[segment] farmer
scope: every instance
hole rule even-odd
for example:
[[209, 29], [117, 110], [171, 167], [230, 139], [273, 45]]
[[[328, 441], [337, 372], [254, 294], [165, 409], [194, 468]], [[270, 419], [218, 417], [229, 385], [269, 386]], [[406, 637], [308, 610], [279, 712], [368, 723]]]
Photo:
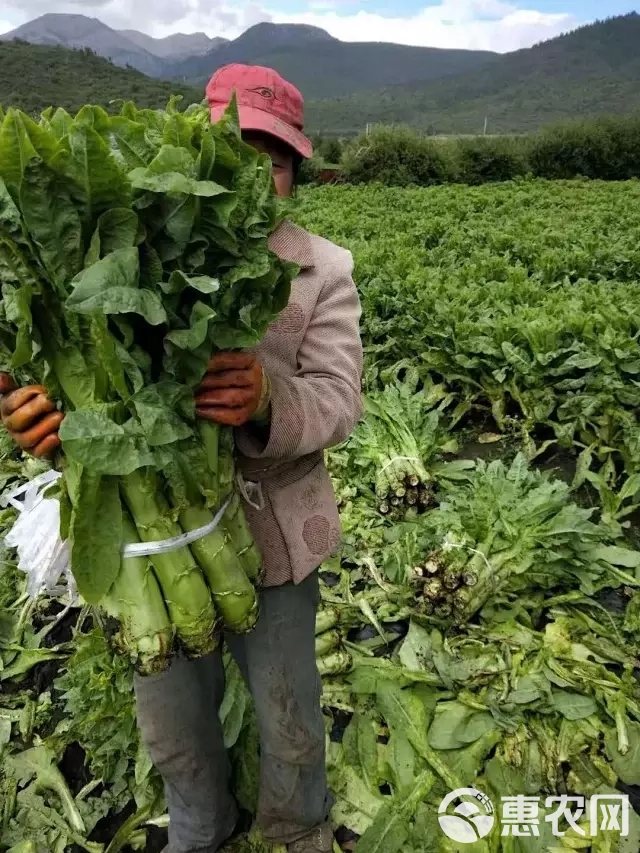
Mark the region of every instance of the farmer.
[[[244, 504], [250, 526], [262, 553], [265, 578], [260, 594], [260, 617], [254, 630], [245, 636], [230, 636], [226, 639], [251, 691], [256, 706], [260, 735], [260, 784], [258, 823], [267, 841], [285, 844], [289, 853], [331, 853], [333, 836], [328, 819], [331, 802], [325, 771], [325, 729], [320, 704], [321, 685], [315, 662], [314, 632], [319, 593], [318, 569], [339, 543], [339, 519], [330, 479], [323, 460], [323, 450], [347, 438], [360, 416], [362, 349], [359, 334], [360, 303], [352, 277], [352, 257], [347, 251], [284, 220], [272, 236], [271, 249], [282, 258], [300, 265], [301, 272], [293, 284], [289, 304], [255, 350], [215, 354], [195, 398], [198, 417], [235, 427], [239, 469], [263, 500]], [[170, 817], [168, 853], [215, 853], [235, 831], [240, 812], [229, 790], [229, 770], [218, 713], [224, 690], [224, 674], [220, 650], [194, 662], [178, 657], [163, 674], [135, 678], [138, 724], [153, 761], [164, 779]], [[312, 145], [303, 134], [303, 99], [297, 89], [268, 68], [231, 65], [217, 71], [206, 88], [213, 122], [220, 118], [235, 91], [245, 141], [271, 157], [275, 188], [282, 197], [292, 195], [299, 164], [312, 153]], [[0, 373], [1, 421], [20, 447], [38, 457], [49, 457], [59, 446], [58, 429], [63, 418], [41, 386], [16, 389], [10, 377]]]

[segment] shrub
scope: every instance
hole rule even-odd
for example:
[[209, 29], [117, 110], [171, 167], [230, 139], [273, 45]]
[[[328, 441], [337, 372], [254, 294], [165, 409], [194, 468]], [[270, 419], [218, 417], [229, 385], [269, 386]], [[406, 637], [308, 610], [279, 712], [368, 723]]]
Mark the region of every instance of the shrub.
[[528, 137], [482, 137], [447, 139], [424, 136], [408, 128], [379, 126], [368, 136], [362, 136], [345, 147], [342, 160], [344, 178], [353, 183], [377, 182], [391, 186], [428, 185], [457, 181], [473, 185], [516, 179], [530, 174], [547, 179], [571, 179], [581, 176], [588, 179], [625, 180], [640, 176], [640, 117], [618, 117], [575, 121], [554, 126]]
[[312, 158], [307, 160], [303, 160], [299, 168], [297, 176], [297, 183], [300, 185], [311, 184], [316, 183], [319, 173], [323, 169], [325, 165], [322, 159], [320, 159], [315, 152]]
[[457, 141], [457, 150], [455, 154], [458, 166], [459, 181], [473, 185], [511, 180], [526, 175], [529, 170], [528, 156], [529, 140], [525, 137], [474, 137]]
[[566, 179], [582, 176], [593, 179], [610, 180], [623, 180], [640, 176], [640, 118], [632, 117], [576, 121], [547, 128], [532, 139], [530, 161], [534, 174], [540, 177]]
[[342, 162], [343, 172], [347, 180], [353, 183], [379, 182], [389, 186], [431, 185], [444, 183], [455, 178], [455, 168], [450, 147], [440, 141], [421, 136], [408, 129], [400, 127], [377, 127], [367, 136], [362, 136], [344, 152]]

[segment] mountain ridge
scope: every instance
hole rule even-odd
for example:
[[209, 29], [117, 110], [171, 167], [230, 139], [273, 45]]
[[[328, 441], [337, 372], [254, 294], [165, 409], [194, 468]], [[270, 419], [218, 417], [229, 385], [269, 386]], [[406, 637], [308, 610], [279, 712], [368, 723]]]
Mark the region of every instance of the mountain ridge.
[[[55, 16], [38, 36], [46, 41], [44, 47], [9, 40], [0, 41], [0, 103], [15, 103], [36, 111], [52, 104], [73, 108], [99, 95], [99, 104], [122, 97], [156, 102], [175, 90], [191, 100], [202, 100], [205, 81], [218, 65], [232, 60], [273, 66], [300, 87], [305, 97], [308, 129], [313, 133], [352, 135], [363, 131], [367, 124], [406, 124], [432, 134], [478, 134], [487, 127], [488, 133], [524, 133], [549, 123], [570, 118], [640, 111], [640, 15], [633, 13], [596, 22], [526, 49], [502, 55], [403, 47], [395, 45], [343, 43], [321, 30], [293, 25], [259, 24], [237, 39], [189, 60], [206, 72], [193, 87], [182, 81], [153, 79], [110, 63], [84, 51], [45, 47], [60, 41], [59, 19]], [[124, 34], [109, 30], [106, 35], [117, 40], [107, 46], [126, 53], [136, 47], [151, 63], [159, 63], [166, 72], [167, 63], [136, 45]], [[72, 15], [76, 41], [81, 40], [89, 19]], [[93, 88], [79, 77], [95, 74], [100, 82]], [[175, 50], [181, 39], [156, 49]], [[205, 40], [191, 40], [192, 47], [206, 47]], [[73, 66], [78, 79], [68, 73]]]
[[392, 86], [331, 99], [310, 99], [307, 104], [307, 119], [311, 129], [316, 131], [330, 125], [334, 133], [352, 134], [362, 131], [366, 124], [406, 124], [432, 133], [482, 134], [487, 119], [488, 133], [515, 133], [536, 130], [542, 125], [569, 118], [628, 113], [640, 110], [640, 14], [632, 13], [598, 21], [529, 48], [501, 55], [495, 60], [464, 74], [447, 76], [439, 80]]
[[160, 39], [152, 37], [135, 29], [115, 30], [143, 49], [162, 59], [180, 59], [190, 56], [195, 56], [203, 54], [228, 42], [228, 39], [218, 37], [212, 38], [203, 32], [190, 34], [176, 33]]
[[176, 33], [159, 40], [136, 30], [116, 30], [103, 23], [100, 19], [79, 14], [47, 13], [0, 36], [1, 41], [21, 40], [33, 44], [49, 44], [74, 49], [88, 48], [120, 67], [129, 66], [150, 76], [162, 79], [167, 77], [165, 72], [167, 62], [183, 60], [191, 56], [197, 57], [227, 43], [226, 39], [209, 37], [204, 33], [185, 34]]
[[382, 42], [343, 42], [318, 28], [295, 24], [280, 24], [260, 23], [250, 28], [236, 39], [204, 55], [168, 64], [165, 76], [195, 85], [204, 85], [209, 76], [218, 68], [229, 63], [246, 63], [272, 67], [302, 90], [305, 97], [312, 98], [319, 95], [338, 96], [349, 91], [354, 92], [386, 85], [428, 80], [476, 68], [499, 56], [491, 52], [408, 46]]
[[53, 44], [73, 48], [87, 47], [121, 67], [130, 66], [152, 77], [179, 80], [181, 84], [203, 87], [212, 73], [224, 64], [236, 62], [271, 66], [302, 88], [308, 97], [338, 96], [349, 92], [418, 80], [427, 80], [477, 67], [498, 55], [484, 51], [447, 50], [380, 43], [358, 43], [342, 42], [320, 28], [299, 24], [258, 23], [233, 40], [213, 40], [205, 52], [207, 34], [176, 34], [165, 39], [156, 39], [134, 30], [113, 30], [98, 19], [79, 15], [48, 13], [1, 36], [2, 41], [21, 40], [37, 44]]
[[38, 45], [55, 45], [66, 48], [79, 49], [87, 48], [110, 61], [115, 65], [122, 67], [130, 66], [143, 73], [153, 77], [162, 77], [163, 69], [163, 60], [136, 44], [124, 35], [109, 27], [98, 19], [78, 14], [69, 14], [47, 13], [1, 36], [0, 41], [12, 41], [19, 40]]

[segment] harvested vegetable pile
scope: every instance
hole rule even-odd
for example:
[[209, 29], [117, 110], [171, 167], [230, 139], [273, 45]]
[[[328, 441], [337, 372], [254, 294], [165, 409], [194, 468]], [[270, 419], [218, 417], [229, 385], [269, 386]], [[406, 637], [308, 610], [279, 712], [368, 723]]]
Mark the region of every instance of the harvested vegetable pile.
[[[304, 195], [300, 216], [311, 227], [353, 249], [364, 308], [363, 336], [367, 350], [365, 415], [351, 439], [326, 454], [341, 508], [345, 539], [342, 555], [323, 566], [322, 605], [316, 621], [316, 654], [323, 677], [329, 776], [335, 799], [333, 814], [340, 848], [358, 853], [553, 853], [579, 849], [589, 853], [636, 853], [640, 847], [640, 818], [632, 811], [627, 838], [610, 829], [591, 835], [587, 808], [572, 827], [563, 816], [555, 837], [547, 819], [558, 807], [547, 798], [629, 792], [638, 806], [640, 738], [640, 557], [635, 537], [640, 481], [631, 464], [635, 421], [632, 349], [639, 307], [636, 185], [526, 183], [501, 187], [443, 188], [437, 191], [314, 190]], [[163, 791], [135, 730], [131, 664], [106, 641], [100, 610], [70, 606], [65, 588], [31, 602], [11, 551], [0, 569], [0, 746], [2, 759], [0, 851], [65, 853], [72, 848], [107, 853], [128, 849], [159, 853], [166, 839]], [[240, 804], [252, 811], [257, 797], [259, 740], [252, 703], [235, 664], [226, 656], [227, 692], [220, 714], [232, 762], [232, 785]], [[438, 822], [438, 807], [446, 792], [472, 785], [491, 798], [499, 820], [489, 835], [463, 847], [446, 838]], [[501, 797], [521, 795], [535, 799], [539, 835], [501, 836]], [[1, 445], [0, 486], [5, 492], [41, 470]], [[620, 309], [578, 322], [568, 305], [588, 307], [594, 292]], [[268, 853], [254, 834], [229, 844], [224, 853]], [[570, 359], [596, 345], [600, 365]], [[536, 350], [524, 365], [508, 345]], [[10, 507], [0, 518], [6, 531], [16, 514]]]
[[[3, 297], [0, 318], [0, 366], [24, 385], [45, 385], [66, 414], [60, 430], [63, 450], [58, 463], [64, 475], [60, 489], [62, 538], [69, 541], [72, 573], [80, 595], [88, 604], [98, 605], [119, 622], [118, 644], [143, 674], [165, 669], [176, 646], [195, 658], [214, 649], [218, 623], [237, 633], [251, 629], [257, 616], [257, 599], [253, 583], [259, 576], [261, 558], [251, 538], [234, 484], [232, 431], [195, 419], [193, 394], [214, 351], [255, 345], [287, 302], [294, 266], [279, 260], [267, 247], [279, 216], [268, 158], [241, 141], [235, 106], [212, 128], [206, 107], [187, 112], [139, 110], [127, 104], [115, 118], [92, 106], [71, 117], [61, 110], [47, 113], [39, 123], [11, 109], [0, 126], [0, 268]], [[176, 541], [172, 548], [141, 551], [139, 541], [150, 543]], [[229, 509], [216, 528], [214, 516], [226, 503]], [[179, 546], [183, 534], [195, 534], [190, 546]]]

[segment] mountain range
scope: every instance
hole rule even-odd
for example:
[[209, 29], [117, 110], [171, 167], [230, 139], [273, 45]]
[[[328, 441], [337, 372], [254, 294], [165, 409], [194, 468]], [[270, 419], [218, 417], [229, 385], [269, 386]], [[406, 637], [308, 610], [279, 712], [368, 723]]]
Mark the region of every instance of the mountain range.
[[136, 31], [115, 31], [96, 19], [78, 15], [47, 14], [3, 36], [0, 45], [0, 103], [20, 105], [36, 111], [52, 103], [70, 107], [87, 99], [107, 105], [110, 100], [130, 97], [147, 105], [159, 104], [170, 90], [199, 101], [207, 78], [219, 67], [232, 61], [272, 66], [301, 88], [306, 100], [309, 130], [350, 136], [371, 123], [404, 123], [435, 133], [478, 133], [487, 125], [489, 132], [525, 132], [564, 117], [640, 111], [640, 15], [633, 13], [593, 24], [527, 49], [501, 55], [483, 51], [447, 50], [380, 43], [348, 43], [336, 39], [321, 29], [301, 25], [261, 23], [231, 41], [211, 38], [203, 33], [155, 39]]
[[320, 28], [302, 25], [261, 23], [250, 28], [235, 40], [211, 39], [203, 33], [189, 35], [177, 34], [161, 40], [130, 30], [116, 31], [96, 19], [83, 16], [51, 13], [35, 19], [0, 37], [4, 41], [21, 40], [33, 44], [62, 46], [69, 48], [88, 48], [119, 66], [129, 66], [152, 77], [173, 80], [202, 88], [215, 69], [232, 62], [248, 63], [273, 67], [301, 88], [308, 99], [347, 95], [355, 91], [434, 79], [474, 69], [497, 55], [482, 51], [447, 50], [380, 43], [371, 44], [341, 42]]
[[544, 125], [572, 118], [637, 113], [640, 109], [640, 15], [633, 13], [601, 21], [529, 48], [505, 54], [466, 73], [448, 75], [439, 80], [381, 87], [376, 90], [317, 100], [308, 104], [307, 119], [314, 128], [330, 128], [332, 133], [350, 135], [361, 131], [367, 123], [406, 124], [440, 134], [463, 134], [488, 133], [516, 133], [534, 131]]
[[78, 14], [66, 14], [50, 13], [39, 17], [1, 36], [0, 41], [20, 40], [39, 45], [55, 45], [73, 49], [87, 48], [121, 67], [129, 66], [147, 75], [161, 78], [174, 76], [167, 69], [172, 62], [178, 62], [188, 57], [196, 58], [226, 43], [226, 39], [209, 37], [204, 33], [186, 34], [175, 34], [163, 39], [156, 39], [134, 30], [114, 30], [97, 19]]

